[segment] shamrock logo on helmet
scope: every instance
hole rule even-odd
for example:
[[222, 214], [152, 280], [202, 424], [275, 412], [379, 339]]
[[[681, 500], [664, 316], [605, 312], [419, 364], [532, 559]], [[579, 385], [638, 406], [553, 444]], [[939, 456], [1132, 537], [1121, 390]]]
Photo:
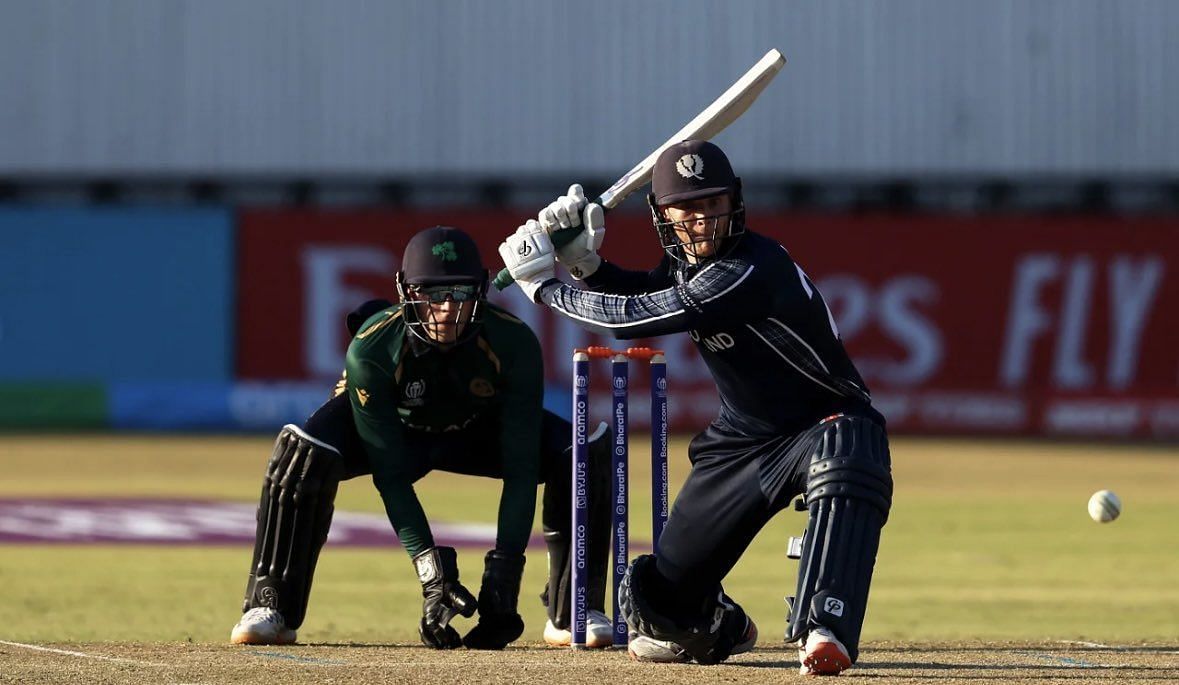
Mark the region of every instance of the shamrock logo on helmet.
[[453, 240], [435, 244], [430, 251], [441, 260], [447, 262], [452, 262], [457, 261], [458, 257]]

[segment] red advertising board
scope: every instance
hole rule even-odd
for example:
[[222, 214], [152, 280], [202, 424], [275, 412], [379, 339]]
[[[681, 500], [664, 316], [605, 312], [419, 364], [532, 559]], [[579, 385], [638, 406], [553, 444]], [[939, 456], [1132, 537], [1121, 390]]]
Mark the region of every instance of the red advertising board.
[[[974, 217], [775, 214], [750, 217], [754, 228], [781, 241], [819, 286], [834, 313], [845, 342], [894, 431], [1154, 437], [1179, 438], [1179, 222], [1165, 219], [1073, 217]], [[390, 296], [400, 248], [417, 229], [441, 223], [460, 226], [475, 236], [488, 263], [498, 262], [494, 246], [526, 216], [513, 212], [282, 211], [246, 211], [239, 232], [238, 376], [247, 379], [328, 379], [338, 373], [347, 339], [342, 323], [345, 312], [369, 296]], [[686, 335], [655, 341], [668, 350], [673, 428], [698, 431], [715, 413], [714, 392], [706, 370]], [[527, 302], [513, 289], [496, 298], [536, 327], [546, 353], [546, 373], [551, 384], [565, 383], [571, 347], [601, 340]], [[655, 264], [660, 255], [648, 217], [639, 213], [611, 214], [605, 255], [632, 269]]]

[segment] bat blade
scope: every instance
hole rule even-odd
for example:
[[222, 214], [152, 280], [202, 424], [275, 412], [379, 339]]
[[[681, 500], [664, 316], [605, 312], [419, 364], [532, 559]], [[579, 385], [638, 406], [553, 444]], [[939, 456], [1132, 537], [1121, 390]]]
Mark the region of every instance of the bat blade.
[[[782, 68], [786, 61], [780, 50], [772, 49], [704, 110], [620, 178], [594, 201], [607, 210], [615, 208], [628, 196], [651, 180], [655, 163], [662, 152], [672, 145], [688, 139], [708, 140], [721, 132], [742, 115], [756, 100]], [[556, 230], [552, 236], [553, 244], [559, 248], [571, 243], [581, 231], [581, 227]], [[510, 273], [504, 268], [492, 282], [501, 291], [513, 282]]]
[[650, 181], [655, 163], [661, 153], [672, 145], [688, 139], [708, 140], [720, 133], [744, 113], [760, 95], [785, 64], [785, 57], [776, 49], [772, 49], [712, 103], [599, 196], [597, 202], [607, 209], [613, 209], [633, 192]]

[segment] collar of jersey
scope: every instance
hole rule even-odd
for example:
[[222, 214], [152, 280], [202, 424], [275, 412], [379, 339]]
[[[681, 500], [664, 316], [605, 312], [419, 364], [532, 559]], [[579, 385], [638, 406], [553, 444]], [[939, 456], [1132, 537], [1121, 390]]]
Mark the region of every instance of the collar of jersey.
[[406, 337], [408, 342], [408, 346], [415, 357], [419, 357], [438, 348], [420, 339], [417, 335], [407, 331]]

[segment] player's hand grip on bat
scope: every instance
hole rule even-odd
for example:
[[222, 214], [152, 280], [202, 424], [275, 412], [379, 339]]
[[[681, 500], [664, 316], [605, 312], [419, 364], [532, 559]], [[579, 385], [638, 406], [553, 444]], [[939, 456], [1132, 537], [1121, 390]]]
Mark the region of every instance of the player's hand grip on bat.
[[[550, 244], [556, 249], [561, 249], [576, 241], [584, 235], [583, 226], [579, 225], [566, 228], [557, 227], [551, 231]], [[596, 239], [599, 246], [604, 235], [604, 209], [600, 204], [594, 203], [589, 205], [582, 212], [582, 223], [599, 227], [602, 231], [601, 237]], [[512, 284], [515, 278], [511, 272], [511, 268], [505, 268], [493, 279], [492, 284], [499, 290], [503, 290]], [[599, 259], [594, 265], [595, 270], [600, 263]], [[531, 223], [539, 224], [538, 220], [532, 220]], [[589, 220], [585, 222], [585, 216], [591, 216]], [[505, 264], [509, 261], [505, 258]]]
[[547, 232], [537, 220], [530, 220], [521, 226], [500, 245], [498, 250], [508, 272], [529, 298], [535, 302], [537, 293], [544, 282], [555, 278], [555, 249]]
[[419, 627], [419, 635], [424, 645], [438, 649], [453, 649], [463, 645], [458, 632], [448, 624], [455, 615], [473, 617], [478, 605], [476, 599], [459, 581], [456, 550], [450, 547], [431, 547], [414, 556], [413, 562], [422, 586], [423, 599], [423, 614]]
[[[600, 204], [588, 203], [580, 184], [573, 184], [565, 195], [556, 199], [538, 213], [538, 221], [550, 236], [556, 248], [556, 257], [575, 279], [582, 280], [596, 271], [602, 261], [597, 252], [605, 238], [604, 211]], [[577, 231], [570, 242], [563, 244], [556, 238], [557, 231]]]

